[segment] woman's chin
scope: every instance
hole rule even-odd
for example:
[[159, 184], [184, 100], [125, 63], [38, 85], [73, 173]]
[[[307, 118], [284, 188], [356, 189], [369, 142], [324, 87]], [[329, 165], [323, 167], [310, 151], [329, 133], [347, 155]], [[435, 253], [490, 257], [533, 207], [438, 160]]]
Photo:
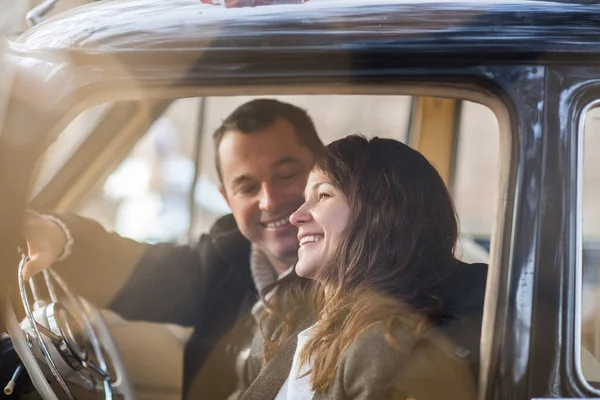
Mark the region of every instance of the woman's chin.
[[296, 266], [295, 270], [297, 275], [304, 278], [313, 279], [313, 278], [315, 274], [314, 268], [299, 261]]

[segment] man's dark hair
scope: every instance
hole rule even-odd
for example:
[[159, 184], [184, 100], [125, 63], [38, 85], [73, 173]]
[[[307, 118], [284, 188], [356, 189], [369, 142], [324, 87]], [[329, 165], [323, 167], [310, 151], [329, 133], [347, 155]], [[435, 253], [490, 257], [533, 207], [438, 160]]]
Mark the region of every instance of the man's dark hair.
[[323, 150], [324, 146], [317, 134], [314, 123], [305, 110], [291, 104], [272, 99], [256, 99], [243, 104], [235, 109], [222, 123], [220, 127], [214, 132], [213, 137], [215, 149], [215, 162], [216, 168], [221, 184], [223, 184], [222, 172], [220, 164], [219, 147], [223, 137], [228, 132], [233, 131], [245, 134], [251, 134], [258, 133], [270, 127], [279, 119], [283, 119], [289, 122], [294, 129], [298, 142], [309, 149], [315, 156]]

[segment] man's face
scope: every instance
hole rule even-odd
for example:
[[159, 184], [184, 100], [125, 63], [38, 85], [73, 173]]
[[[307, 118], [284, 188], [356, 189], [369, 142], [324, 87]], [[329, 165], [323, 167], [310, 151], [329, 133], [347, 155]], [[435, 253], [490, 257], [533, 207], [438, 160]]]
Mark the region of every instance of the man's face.
[[289, 217], [303, 202], [303, 192], [314, 158], [309, 149], [298, 142], [293, 127], [287, 120], [279, 119], [273, 125], [258, 133], [244, 134], [233, 131], [225, 133], [218, 149], [223, 183], [222, 193], [231, 209], [241, 233], [262, 250], [272, 262], [276, 259], [288, 267], [297, 257], [298, 244], [297, 235], [297, 228], [289, 222]]

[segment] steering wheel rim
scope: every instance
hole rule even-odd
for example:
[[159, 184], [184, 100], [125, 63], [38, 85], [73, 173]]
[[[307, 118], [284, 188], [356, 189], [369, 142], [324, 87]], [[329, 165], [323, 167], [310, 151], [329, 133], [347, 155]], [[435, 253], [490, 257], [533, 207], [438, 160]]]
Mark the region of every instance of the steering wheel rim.
[[[57, 395], [46, 379], [41, 362], [45, 363], [44, 368], [50, 371], [68, 399], [76, 399], [67, 382], [81, 386], [91, 391], [103, 390], [105, 400], [112, 399], [114, 394], [122, 395], [126, 399], [135, 399], [135, 393], [118, 348], [106, 323], [100, 312], [84, 299], [75, 295], [57, 273], [53, 269], [44, 270], [43, 277], [51, 302], [47, 304], [39, 298], [33, 276], [29, 282], [30, 290], [35, 300], [33, 310], [29, 302], [26, 285], [22, 277], [23, 268], [28, 258], [24, 254], [19, 265], [18, 275], [19, 288], [26, 317], [19, 325], [12, 303], [8, 302], [6, 313], [6, 325], [14, 347], [30, 377], [35, 388], [44, 399], [58, 400]], [[71, 307], [67, 310], [58, 300], [53, 282], [65, 293]], [[102, 350], [104, 350], [111, 362], [115, 373], [115, 379], [111, 379]], [[88, 343], [90, 343], [98, 365], [87, 357]], [[74, 325], [84, 331], [74, 335], [70, 325]], [[73, 316], [73, 310], [77, 315]]]
[[[25, 333], [21, 328], [18, 321], [11, 302], [9, 299], [5, 312], [5, 320], [7, 331], [11, 339], [13, 346], [23, 365], [27, 371], [34, 387], [41, 397], [47, 400], [59, 400], [49, 383], [45, 378], [41, 368], [30, 347], [30, 342]], [[38, 379], [41, 375], [42, 379]]]

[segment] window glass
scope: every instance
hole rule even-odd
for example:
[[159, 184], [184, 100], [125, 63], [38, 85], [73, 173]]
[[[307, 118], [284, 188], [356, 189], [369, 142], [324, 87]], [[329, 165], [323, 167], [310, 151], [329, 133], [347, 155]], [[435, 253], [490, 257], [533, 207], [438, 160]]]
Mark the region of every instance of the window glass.
[[[190, 227], [190, 192], [195, 166], [194, 153], [200, 113], [200, 98], [177, 99], [139, 141], [130, 154], [106, 180], [97, 186], [77, 212], [100, 221], [106, 228], [115, 230], [125, 236], [148, 241], [186, 241]], [[464, 101], [461, 110], [455, 169], [452, 191], [460, 221], [464, 247], [476, 241], [480, 246], [476, 260], [483, 261], [487, 256], [487, 250], [494, 220], [498, 186], [499, 125], [492, 111], [480, 104]], [[326, 143], [353, 133], [394, 138], [406, 142], [410, 113], [410, 96], [322, 95], [304, 95], [300, 96], [275, 96], [280, 100], [290, 102], [306, 109], [313, 119], [322, 140]], [[202, 119], [202, 152], [195, 194], [195, 209], [192, 238], [208, 230], [215, 220], [230, 211], [218, 191], [218, 179], [215, 171], [212, 133], [226, 116], [238, 106], [255, 97], [206, 97]], [[79, 145], [103, 115], [108, 105], [102, 105], [88, 110], [74, 120], [49, 150], [44, 160], [43, 176], [48, 180]]]
[[[256, 97], [237, 96], [233, 97], [210, 97], [205, 99], [204, 112], [200, 110], [201, 101], [197, 98], [176, 100], [152, 126], [117, 169], [110, 174], [106, 180], [97, 186], [77, 212], [97, 220], [107, 228], [134, 239], [153, 242], [164, 241], [187, 241], [190, 227], [190, 210], [189, 197], [195, 169], [194, 150], [197, 146], [196, 137], [198, 129], [202, 127], [201, 157], [195, 194], [195, 209], [191, 238], [195, 238], [203, 232], [207, 231], [217, 218], [229, 212], [228, 206], [220, 195], [214, 163], [214, 151], [211, 134], [236, 107]], [[406, 140], [410, 111], [410, 96], [322, 95], [304, 95], [300, 96], [265, 96], [289, 102], [305, 109], [313, 119], [319, 134], [325, 143], [355, 133]], [[199, 114], [204, 118], [199, 125]]]
[[64, 130], [45, 153], [38, 166], [33, 189], [33, 193], [37, 193], [42, 187], [44, 187], [88, 136], [109, 109], [112, 103], [105, 103], [87, 109], [78, 115]]
[[600, 383], [600, 296], [598, 292], [598, 285], [600, 281], [600, 213], [600, 167], [597, 151], [600, 147], [600, 108], [594, 108], [588, 112], [585, 118], [583, 138], [582, 203], [582, 242], [583, 246], [582, 263], [583, 270], [582, 315], [582, 352], [581, 356], [583, 373], [589, 381]]
[[[254, 97], [211, 97], [204, 100], [196, 98], [176, 100], [152, 125], [115, 170], [110, 172], [105, 180], [89, 186], [94, 187], [78, 209], [72, 211], [100, 222], [106, 228], [137, 240], [151, 242], [196, 240], [201, 233], [207, 231], [217, 218], [229, 212], [228, 206], [220, 195], [214, 161], [213, 132], [234, 109]], [[472, 103], [466, 103], [462, 108], [455, 175], [454, 195], [463, 230], [474, 237], [489, 240], [497, 196], [498, 124], [492, 112], [486, 108]], [[312, 118], [323, 141], [327, 143], [353, 133], [391, 138], [406, 142], [410, 118], [411, 98], [407, 96], [312, 95], [308, 96], [270, 96], [305, 108]], [[137, 324], [144, 337], [150, 337], [152, 343], [160, 343], [162, 348], [169, 348], [168, 352], [159, 353], [161, 364], [181, 365], [182, 349], [189, 332], [173, 330], [179, 347], [165, 347], [171, 343], [166, 335], [156, 336], [163, 330]], [[463, 234], [461, 258], [466, 261], [487, 261], [487, 251]], [[128, 354], [144, 354], [148, 341], [134, 341], [120, 347]], [[199, 146], [201, 150], [197, 184], [190, 196], [196, 165], [195, 150]], [[141, 387], [160, 378], [146, 372], [137, 377]], [[181, 382], [181, 371], [174, 368], [170, 371], [174, 382]], [[194, 198], [194, 220], [190, 216], [190, 197]], [[480, 201], [475, 205], [471, 199], [478, 196]], [[126, 337], [139, 337], [133, 333], [128, 333]], [[196, 140], [199, 132], [201, 143]]]
[[[453, 195], [458, 216], [463, 240], [463, 247], [471, 245], [467, 242], [474, 241], [489, 252], [489, 245], [495, 217], [498, 196], [499, 180], [499, 124], [493, 112], [485, 106], [474, 102], [463, 101], [461, 111], [453, 190]], [[478, 257], [476, 261], [485, 261]], [[487, 253], [485, 257], [487, 262]]]
[[90, 194], [77, 213], [98, 220], [107, 229], [116, 231], [121, 235], [148, 242], [171, 241], [179, 241], [184, 239], [189, 228], [189, 193], [194, 173], [194, 151], [200, 100], [196, 98], [175, 100], [162, 115], [153, 123], [148, 131], [139, 141], [123, 162]]

